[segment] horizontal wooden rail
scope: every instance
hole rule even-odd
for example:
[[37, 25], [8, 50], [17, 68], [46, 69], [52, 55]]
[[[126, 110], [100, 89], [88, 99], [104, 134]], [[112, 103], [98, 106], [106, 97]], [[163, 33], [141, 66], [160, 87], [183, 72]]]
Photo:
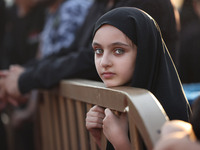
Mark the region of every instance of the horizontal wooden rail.
[[[162, 107], [156, 98], [148, 91], [143, 89], [128, 87], [122, 87], [106, 88], [103, 83], [94, 81], [75, 79], [73, 80], [65, 80], [61, 81], [59, 88], [55, 90], [41, 92], [39, 99], [39, 108], [38, 112], [39, 120], [38, 125], [40, 129], [39, 133], [41, 138], [40, 143], [41, 149], [44, 150], [92, 150], [98, 149], [91, 136], [85, 128], [85, 119], [87, 111], [94, 105], [98, 105], [107, 108], [120, 112], [124, 112], [126, 110], [128, 114], [130, 138], [133, 149], [143, 149], [145, 144], [146, 149], [152, 149], [159, 137], [160, 129], [163, 124], [168, 118]], [[106, 138], [102, 142], [102, 149], [105, 149], [106, 145]]]

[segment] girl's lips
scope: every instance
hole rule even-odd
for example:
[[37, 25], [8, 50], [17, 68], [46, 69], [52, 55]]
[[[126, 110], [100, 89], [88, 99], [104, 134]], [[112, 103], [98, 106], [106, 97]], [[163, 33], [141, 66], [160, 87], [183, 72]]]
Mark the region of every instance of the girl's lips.
[[104, 79], [108, 79], [112, 78], [115, 74], [111, 72], [105, 72], [101, 74]]

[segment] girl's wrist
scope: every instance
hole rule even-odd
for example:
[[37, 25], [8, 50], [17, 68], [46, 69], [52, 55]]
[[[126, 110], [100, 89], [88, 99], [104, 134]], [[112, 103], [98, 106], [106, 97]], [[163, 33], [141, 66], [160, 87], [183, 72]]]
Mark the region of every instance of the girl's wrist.
[[127, 137], [119, 138], [118, 139], [118, 140], [112, 143], [115, 149], [116, 150], [122, 150], [126, 149], [127, 150], [131, 150], [131, 144], [129, 139], [128, 136]]

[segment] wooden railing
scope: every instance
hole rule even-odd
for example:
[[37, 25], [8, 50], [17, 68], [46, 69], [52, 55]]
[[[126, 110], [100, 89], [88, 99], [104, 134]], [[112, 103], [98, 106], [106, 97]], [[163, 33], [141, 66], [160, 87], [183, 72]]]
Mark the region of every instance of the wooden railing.
[[[94, 105], [98, 105], [107, 108], [120, 112], [127, 110], [129, 123], [130, 137], [133, 149], [142, 149], [142, 143], [144, 143], [148, 150], [152, 149], [159, 137], [160, 129], [164, 122], [168, 119], [162, 107], [155, 97], [149, 92], [147, 90], [129, 87], [125, 87], [105, 88], [103, 83], [86, 80], [65, 80], [60, 83], [59, 89], [41, 92], [39, 97], [38, 118], [38, 130], [37, 134], [39, 146], [41, 150], [97, 150], [98, 148], [93, 139], [86, 129], [85, 126], [85, 119], [87, 111]], [[106, 141], [105, 137], [102, 141], [102, 149], [105, 149], [106, 145]]]

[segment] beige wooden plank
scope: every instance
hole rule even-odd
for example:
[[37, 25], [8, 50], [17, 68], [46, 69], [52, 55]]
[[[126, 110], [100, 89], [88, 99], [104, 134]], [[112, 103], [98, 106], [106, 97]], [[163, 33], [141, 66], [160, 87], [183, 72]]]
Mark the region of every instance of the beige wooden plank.
[[89, 146], [88, 145], [89, 141], [88, 143], [88, 136], [85, 125], [85, 117], [86, 111], [85, 104], [81, 102], [77, 101], [76, 102], [77, 117], [78, 123], [79, 136], [80, 140], [81, 150], [88, 150]]
[[139, 139], [137, 129], [133, 120], [131, 119], [129, 119], [129, 126], [130, 138], [132, 145], [131, 143], [132, 149], [133, 150], [139, 150], [140, 148], [138, 144], [139, 144], [138, 141], [139, 143]]
[[82, 80], [78, 80], [77, 82], [72, 80], [68, 80], [66, 81], [61, 82], [60, 87], [60, 93], [62, 96], [88, 103], [92, 104], [96, 104], [100, 106], [105, 107], [119, 111], [123, 111], [127, 105], [124, 100], [125, 98], [126, 100], [126, 94], [124, 94], [120, 92], [113, 89], [103, 87], [103, 85], [99, 84], [101, 82], [95, 82], [93, 83], [98, 85], [90, 85], [86, 83], [84, 84], [81, 83]]
[[40, 111], [41, 121], [42, 125], [41, 123], [42, 133], [42, 150], [47, 150], [51, 149], [49, 147], [49, 133], [48, 129], [49, 125], [48, 119], [47, 115], [48, 116], [47, 112], [48, 114], [48, 106], [46, 105], [45, 94], [48, 94], [46, 93], [42, 93], [41, 98], [39, 101], [40, 105]]
[[106, 150], [107, 142], [107, 140], [104, 134], [103, 135], [103, 131], [102, 130], [101, 141], [101, 148], [102, 150]]
[[147, 92], [142, 92], [140, 91], [129, 99], [128, 104], [129, 102], [129, 117], [131, 117], [132, 118], [128, 120], [133, 120], [136, 126], [136, 127], [144, 141], [145, 144], [148, 149], [152, 149], [159, 138], [160, 134], [160, 129], [165, 122], [168, 119], [162, 107], [159, 103], [158, 101], [151, 93]]
[[63, 146], [63, 150], [70, 150], [70, 146], [69, 131], [67, 130], [69, 127], [69, 123], [68, 125], [69, 119], [68, 121], [66, 106], [65, 102], [66, 102], [65, 98], [64, 98], [60, 96], [59, 97], [59, 108], [60, 112], [61, 124], [61, 137], [63, 138], [61, 138]]
[[45, 137], [49, 136], [47, 134], [46, 122], [47, 124], [45, 115], [45, 108], [46, 110], [45, 106], [44, 101], [43, 99], [39, 99], [39, 104], [38, 108], [39, 106], [38, 110], [39, 108], [38, 112], [39, 110], [38, 118], [40, 122], [40, 126], [41, 138], [42, 142], [41, 140], [41, 149], [44, 150], [48, 150], [47, 144], [48, 146], [47, 138]]
[[45, 107], [45, 111], [46, 117], [45, 115], [46, 121], [46, 125], [47, 133], [48, 133], [47, 137], [44, 138], [47, 138], [48, 142], [47, 140], [47, 145], [49, 150], [55, 150], [54, 136], [53, 131], [52, 116], [51, 112], [52, 110], [50, 103], [50, 100], [49, 93], [47, 92], [44, 93], [44, 97], [45, 105], [46, 105]]
[[78, 150], [79, 148], [78, 134], [77, 125], [76, 127], [77, 123], [77, 119], [76, 117], [75, 110], [74, 101], [70, 99], [67, 99], [67, 108], [68, 112], [67, 116], [68, 114], [69, 127], [70, 139], [71, 149], [74, 150]]
[[54, 138], [55, 136], [54, 141], [56, 149], [57, 150], [62, 150], [61, 142], [60, 127], [59, 111], [58, 110], [58, 96], [51, 94], [51, 100], [50, 102], [52, 106], [52, 123], [54, 124], [53, 128], [54, 126]]

